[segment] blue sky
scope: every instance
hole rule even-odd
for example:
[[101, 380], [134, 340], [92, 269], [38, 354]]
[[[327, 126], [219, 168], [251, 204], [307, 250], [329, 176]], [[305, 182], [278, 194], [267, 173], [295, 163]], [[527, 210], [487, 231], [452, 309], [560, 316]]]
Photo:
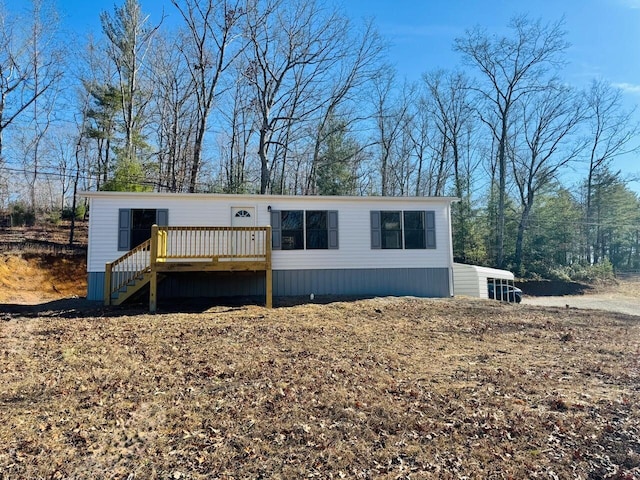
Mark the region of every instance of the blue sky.
[[[374, 15], [379, 30], [392, 44], [390, 56], [399, 73], [411, 80], [417, 80], [424, 72], [440, 68], [451, 69], [460, 66], [460, 57], [452, 49], [454, 38], [465, 35], [465, 30], [480, 25], [489, 32], [508, 33], [506, 25], [514, 15], [527, 14], [530, 18], [551, 22], [564, 18], [567, 38], [571, 45], [567, 53], [568, 63], [563, 74], [564, 80], [578, 87], [586, 87], [595, 79], [603, 79], [623, 90], [626, 109], [634, 109], [640, 102], [640, 0], [467, 0], [344, 0], [343, 5], [352, 17]], [[617, 158], [613, 166], [626, 174], [640, 178], [640, 153]], [[574, 166], [576, 176], [583, 179], [586, 165], [578, 164]], [[629, 186], [640, 194], [640, 181], [634, 181]], [[640, 111], [635, 117], [640, 122]]]
[[391, 2], [382, 0], [353, 0], [344, 2], [345, 8], [354, 15], [375, 15], [380, 30], [393, 44], [393, 51], [399, 70], [414, 78], [422, 72], [437, 67], [449, 68], [458, 65], [458, 57], [452, 50], [453, 39], [464, 34], [466, 29], [479, 24], [490, 32], [506, 32], [506, 25], [512, 16], [525, 13], [534, 19], [541, 18], [545, 21], [555, 21], [564, 16], [568, 39], [572, 45], [568, 52], [567, 80], [578, 84], [590, 82], [593, 77], [605, 78], [616, 84], [628, 86], [628, 90], [640, 97], [640, 0], [554, 0], [514, 1], [500, 0], [396, 1], [394, 7], [390, 7]]
[[[438, 68], [453, 68], [459, 63], [459, 57], [452, 50], [453, 39], [464, 34], [466, 29], [479, 24], [489, 31], [499, 33], [505, 31], [508, 20], [516, 14], [527, 14], [531, 17], [551, 21], [565, 17], [568, 38], [572, 45], [568, 53], [570, 64], [567, 69], [568, 80], [577, 84], [587, 83], [594, 77], [605, 78], [618, 85], [640, 100], [640, 0], [494, 0], [334, 0], [353, 18], [373, 17], [381, 33], [391, 44], [390, 56], [400, 73], [410, 79], [418, 79], [423, 72]], [[112, 14], [115, 4], [122, 4], [120, 0], [57, 0], [65, 26], [79, 34], [91, 31], [98, 33], [100, 29], [99, 13], [105, 10]], [[169, 0], [141, 0], [143, 10], [151, 15], [152, 21], [160, 18], [163, 8], [169, 22], [177, 16]]]
[[[564, 15], [568, 41], [572, 44], [567, 55], [569, 62], [562, 78], [577, 86], [586, 86], [595, 78], [608, 80], [625, 91], [625, 100], [629, 109], [640, 102], [640, 0], [380, 0], [328, 0], [340, 4], [352, 18], [373, 17], [380, 32], [391, 45], [389, 60], [397, 67], [399, 75], [411, 81], [419, 80], [422, 73], [440, 68], [454, 68], [460, 64], [459, 57], [452, 49], [453, 39], [464, 34], [466, 29], [478, 25], [498, 34], [505, 32], [509, 19], [518, 14], [526, 14], [535, 19], [540, 18], [546, 21], [556, 21]], [[100, 33], [99, 13], [106, 10], [112, 14], [115, 4], [121, 5], [122, 0], [57, 0], [63, 23], [78, 38], [90, 32]], [[143, 10], [151, 15], [152, 22], [159, 20], [163, 10], [168, 15], [167, 22], [178, 18], [169, 0], [140, 0]], [[627, 173], [640, 173], [640, 161], [635, 156], [618, 160], [616, 166]], [[640, 183], [636, 182], [632, 187], [640, 193]]]

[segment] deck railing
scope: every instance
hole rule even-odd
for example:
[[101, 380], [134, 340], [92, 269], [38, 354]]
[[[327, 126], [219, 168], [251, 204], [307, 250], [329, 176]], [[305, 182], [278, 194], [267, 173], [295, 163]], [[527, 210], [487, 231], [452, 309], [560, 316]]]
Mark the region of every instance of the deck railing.
[[269, 227], [155, 227], [157, 234], [157, 253], [156, 262], [191, 259], [231, 260], [238, 259], [263, 259], [267, 256], [269, 239], [267, 234]]
[[271, 240], [270, 235], [271, 227], [221, 227], [159, 226], [152, 226], [151, 238], [144, 242], [113, 262], [107, 263], [105, 271], [105, 301], [108, 305], [113, 295], [120, 290], [154, 269], [156, 264], [175, 262], [237, 262], [241, 261], [265, 262], [269, 270], [271, 259]]

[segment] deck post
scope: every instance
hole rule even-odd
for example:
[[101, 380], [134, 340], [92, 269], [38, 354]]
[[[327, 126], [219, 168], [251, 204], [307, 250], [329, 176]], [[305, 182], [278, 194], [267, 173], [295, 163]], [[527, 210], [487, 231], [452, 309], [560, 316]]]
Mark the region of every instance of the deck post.
[[266, 308], [272, 308], [272, 263], [271, 254], [272, 250], [271, 245], [272, 240], [271, 231], [271, 226], [267, 226], [265, 231], [266, 265], [265, 271], [266, 281]]
[[157, 268], [156, 268], [158, 249], [158, 239], [159, 235], [158, 230], [158, 225], [154, 224], [151, 229], [150, 256], [150, 278], [149, 309], [150, 313], [155, 313], [157, 308]]
[[112, 270], [112, 263], [108, 262], [105, 266], [104, 289], [104, 305], [108, 307], [111, 303], [111, 292]]
[[150, 313], [156, 313], [157, 307], [157, 273], [153, 268], [151, 272], [150, 283], [150, 290], [149, 305], [149, 309]]

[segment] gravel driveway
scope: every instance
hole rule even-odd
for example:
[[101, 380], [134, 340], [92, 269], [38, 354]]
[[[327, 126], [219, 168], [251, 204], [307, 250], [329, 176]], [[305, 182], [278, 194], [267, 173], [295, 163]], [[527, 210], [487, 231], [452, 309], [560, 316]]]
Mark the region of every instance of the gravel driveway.
[[545, 296], [535, 297], [525, 296], [522, 301], [522, 304], [544, 306], [552, 306], [585, 309], [595, 309], [640, 316], [640, 299], [636, 298], [602, 294], [587, 294], [589, 295], [567, 296]]

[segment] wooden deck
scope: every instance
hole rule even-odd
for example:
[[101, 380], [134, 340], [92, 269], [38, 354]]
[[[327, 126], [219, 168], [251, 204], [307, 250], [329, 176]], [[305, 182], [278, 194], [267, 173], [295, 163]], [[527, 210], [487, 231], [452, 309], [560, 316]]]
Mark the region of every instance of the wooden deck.
[[265, 304], [269, 309], [272, 305], [271, 227], [161, 227], [153, 225], [150, 239], [128, 252], [117, 260], [106, 264], [105, 275], [105, 305], [119, 304], [149, 283], [149, 310], [154, 313], [157, 308], [157, 287], [160, 276], [176, 272], [212, 272], [265, 271]]

